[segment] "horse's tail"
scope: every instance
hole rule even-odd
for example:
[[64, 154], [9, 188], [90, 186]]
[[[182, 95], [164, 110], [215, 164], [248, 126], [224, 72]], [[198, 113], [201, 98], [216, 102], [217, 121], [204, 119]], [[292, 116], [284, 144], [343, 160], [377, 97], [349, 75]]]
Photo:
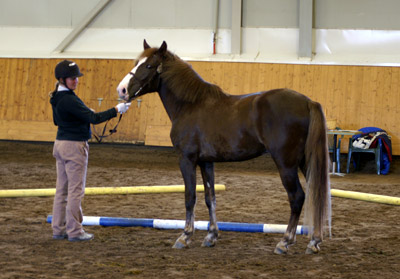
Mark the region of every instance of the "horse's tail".
[[306, 177], [307, 185], [305, 206], [304, 215], [304, 224], [308, 227], [309, 235], [313, 235], [314, 229], [316, 234], [323, 238], [324, 230], [327, 227], [329, 231], [329, 235], [331, 235], [331, 198], [329, 176], [329, 157], [326, 130], [326, 121], [320, 103], [309, 101], [310, 116], [310, 120], [307, 138], [305, 147], [306, 169]]

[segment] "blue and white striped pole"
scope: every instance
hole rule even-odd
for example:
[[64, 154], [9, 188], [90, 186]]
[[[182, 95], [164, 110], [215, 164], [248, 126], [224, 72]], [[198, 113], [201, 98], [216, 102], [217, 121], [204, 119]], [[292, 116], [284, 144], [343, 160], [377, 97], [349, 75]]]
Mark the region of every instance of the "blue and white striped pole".
[[[88, 226], [110, 226], [133, 227], [139, 226], [140, 227], [148, 227], [158, 229], [184, 229], [185, 224], [185, 220], [176, 220], [154, 219], [131, 218], [111, 217], [88, 216], [84, 216], [82, 224]], [[227, 222], [216, 222], [220, 231], [248, 232], [257, 233], [273, 233], [282, 234], [286, 232], [287, 225], [275, 224], [261, 224], [249, 223]], [[200, 230], [209, 230], [209, 221], [195, 221], [195, 229]], [[301, 226], [297, 226], [296, 234], [302, 235], [307, 233], [306, 227]], [[51, 224], [52, 217], [50, 214], [47, 218], [47, 222]]]

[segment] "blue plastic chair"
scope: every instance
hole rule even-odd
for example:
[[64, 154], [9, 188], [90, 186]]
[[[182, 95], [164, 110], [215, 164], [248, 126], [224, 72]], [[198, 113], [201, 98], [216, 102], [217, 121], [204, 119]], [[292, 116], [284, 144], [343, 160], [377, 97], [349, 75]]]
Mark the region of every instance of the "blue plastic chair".
[[[375, 162], [377, 170], [377, 174], [380, 175], [381, 173], [381, 166], [382, 146], [382, 141], [379, 137], [378, 142], [376, 148], [372, 148], [366, 149], [358, 148], [353, 146], [353, 141], [359, 136], [355, 137], [353, 135], [353, 137], [349, 139], [348, 157], [347, 160], [347, 173], [349, 173], [351, 160], [353, 153], [373, 153], [375, 156]], [[355, 169], [357, 170], [359, 169], [360, 161], [360, 156], [357, 156], [357, 161], [355, 164]], [[367, 128], [359, 129], [361, 131], [364, 129], [371, 128], [375, 128], [373, 127], [365, 127]]]
[[[351, 160], [353, 153], [373, 153], [375, 156], [375, 162], [377, 170], [377, 174], [380, 175], [381, 166], [380, 161], [381, 163], [382, 143], [381, 139], [378, 139], [378, 143], [376, 148], [363, 149], [354, 147], [352, 144], [353, 141], [350, 137], [349, 142], [349, 149], [347, 163], [347, 173], [349, 173], [349, 171]], [[356, 166], [356, 170], [360, 169], [359, 168], [360, 162], [360, 156], [358, 156], [357, 159]]]

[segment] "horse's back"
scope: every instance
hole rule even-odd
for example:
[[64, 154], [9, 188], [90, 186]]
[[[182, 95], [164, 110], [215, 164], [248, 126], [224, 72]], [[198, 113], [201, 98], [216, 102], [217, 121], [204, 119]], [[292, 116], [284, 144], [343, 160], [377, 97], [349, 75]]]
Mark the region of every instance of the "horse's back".
[[307, 135], [310, 118], [310, 112], [309, 105], [312, 101], [306, 96], [293, 90], [285, 89], [277, 89], [269, 91], [261, 92], [256, 101], [255, 110], [257, 114], [257, 127], [260, 138], [272, 155], [284, 152], [292, 152], [294, 161], [299, 160], [304, 154], [304, 146]]

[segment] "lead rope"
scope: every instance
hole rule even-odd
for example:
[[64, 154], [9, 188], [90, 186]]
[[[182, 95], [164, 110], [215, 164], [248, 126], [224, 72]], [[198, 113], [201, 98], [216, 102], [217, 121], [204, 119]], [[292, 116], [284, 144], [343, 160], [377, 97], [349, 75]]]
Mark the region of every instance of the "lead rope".
[[112, 135], [113, 134], [117, 132], [117, 128], [122, 118], [122, 114], [120, 114], [119, 119], [117, 123], [114, 128], [109, 130], [109, 134], [107, 135], [105, 135], [106, 129], [109, 122], [109, 120], [108, 120], [103, 128], [102, 135], [99, 136], [95, 128], [95, 125], [92, 124], [93, 130], [93, 135], [99, 144], [100, 142], [101, 144], [102, 139]]

